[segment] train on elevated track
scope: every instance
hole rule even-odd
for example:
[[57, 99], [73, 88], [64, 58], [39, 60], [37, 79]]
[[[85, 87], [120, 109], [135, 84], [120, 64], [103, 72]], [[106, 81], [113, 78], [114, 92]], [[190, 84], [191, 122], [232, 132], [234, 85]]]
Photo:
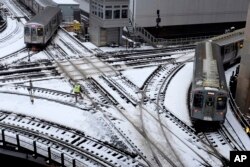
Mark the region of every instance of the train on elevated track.
[[61, 12], [60, 8], [47, 6], [41, 13], [39, 13], [35, 16], [29, 21], [25, 24], [24, 29], [24, 41], [25, 43], [28, 47], [32, 45], [35, 46], [33, 45], [45, 46], [47, 43], [52, 37], [58, 29], [61, 22]]
[[205, 41], [197, 44], [195, 52], [195, 58], [194, 67], [193, 80], [191, 90], [191, 98], [190, 103], [191, 109], [190, 114], [191, 120], [195, 123], [200, 121], [204, 122], [207, 121], [212, 122], [223, 123], [224, 122], [227, 109], [228, 90], [224, 71], [223, 64], [223, 58], [221, 55], [221, 47], [217, 44], [209, 40], [210, 41]]
[[22, 3], [36, 14], [36, 15], [27, 22], [24, 27], [24, 41], [27, 46], [28, 47], [33, 46], [37, 46], [41, 47], [45, 46], [55, 33], [58, 29], [62, 21], [62, 13], [60, 8], [56, 6], [56, 4], [51, 1], [47, 0], [18, 0]]
[[228, 67], [229, 66], [240, 61], [240, 55], [241, 55], [240, 51], [243, 46], [244, 33], [244, 29], [241, 29], [231, 32], [218, 36], [208, 39], [220, 46], [220, 49], [222, 60], [224, 67]]

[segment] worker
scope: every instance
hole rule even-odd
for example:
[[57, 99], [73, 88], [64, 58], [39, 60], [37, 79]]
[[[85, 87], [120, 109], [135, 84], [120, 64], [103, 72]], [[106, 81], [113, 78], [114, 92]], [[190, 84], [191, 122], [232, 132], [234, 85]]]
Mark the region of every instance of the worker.
[[248, 127], [247, 126], [245, 130], [248, 135], [250, 134], [250, 128]]
[[30, 99], [32, 104], [34, 103], [34, 97], [33, 93], [34, 89], [33, 91], [33, 85], [31, 80], [29, 80], [29, 86], [27, 88], [30, 95]]
[[73, 93], [75, 94], [76, 103], [77, 101], [77, 96], [81, 97], [80, 98], [80, 99], [84, 99], [83, 98], [81, 94], [82, 91], [81, 86], [78, 82], [77, 85], [76, 83], [73, 89]]

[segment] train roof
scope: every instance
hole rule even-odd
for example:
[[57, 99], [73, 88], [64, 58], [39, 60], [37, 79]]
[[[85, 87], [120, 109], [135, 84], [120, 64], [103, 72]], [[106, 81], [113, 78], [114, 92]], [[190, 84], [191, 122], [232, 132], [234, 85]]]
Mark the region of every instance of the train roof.
[[57, 6], [57, 4], [50, 0], [35, 0], [36, 2], [42, 6], [46, 7], [49, 6], [55, 6], [53, 7]]
[[54, 2], [60, 5], [60, 4], [63, 5], [79, 5], [79, 3], [73, 0], [51, 0]]
[[242, 29], [236, 30], [232, 32], [228, 33], [218, 36], [211, 38], [209, 39], [211, 40], [217, 44], [221, 46], [224, 46], [235, 42], [242, 41], [244, 38], [244, 30], [245, 30], [243, 27]]
[[32, 23], [36, 23], [44, 25], [47, 25], [54, 16], [61, 11], [60, 8], [56, 7], [53, 7], [49, 6], [47, 7], [40, 13], [39, 13], [35, 16], [28, 22], [26, 24]]
[[208, 41], [204, 42], [202, 42], [197, 45], [195, 52], [194, 76], [194, 78], [193, 83], [195, 87], [203, 87], [206, 89], [227, 89], [226, 81], [220, 53], [220, 47], [216, 44], [212, 42]]

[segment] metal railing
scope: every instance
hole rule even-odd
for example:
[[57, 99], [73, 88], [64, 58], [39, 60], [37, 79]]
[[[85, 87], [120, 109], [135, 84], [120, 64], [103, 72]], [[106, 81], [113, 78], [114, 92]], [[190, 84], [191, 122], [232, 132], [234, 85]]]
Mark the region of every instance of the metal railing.
[[214, 35], [207, 36], [191, 37], [180, 38], [170, 39], [157, 38], [155, 37], [151, 34], [145, 29], [141, 27], [135, 27], [135, 32], [136, 34], [141, 36], [145, 41], [153, 45], [153, 46], [164, 45], [162, 46], [173, 45], [180, 45], [191, 44], [202, 41], [206, 39], [214, 37]]
[[6, 16], [3, 11], [3, 9], [2, 11], [0, 6], [0, 16], [2, 19], [0, 22], [0, 32], [2, 32], [7, 26], [7, 20]]
[[131, 24], [129, 25], [133, 27], [134, 34], [139, 36], [148, 43], [156, 47], [159, 46], [175, 45], [179, 45], [194, 44], [194, 43], [202, 41], [206, 39], [214, 37], [215, 35], [204, 36], [194, 37], [177, 38], [171, 39], [157, 38], [154, 36], [144, 28], [142, 27], [137, 26], [137, 25], [132, 23], [130, 19], [129, 23]]
[[33, 152], [33, 156], [40, 155], [49, 159], [47, 160], [49, 161], [53, 161], [58, 163], [62, 165], [62, 166], [73, 167], [81, 167], [87, 165], [80, 161], [69, 155], [70, 154], [63, 153], [60, 151], [52, 147], [51, 147], [44, 143], [32, 139], [27, 137], [27, 136], [16, 134], [13, 133], [3, 129], [1, 129], [0, 132], [0, 142], [1, 140], [3, 146], [6, 146], [6, 144], [11, 144], [17, 147], [18, 148], [23, 148]]

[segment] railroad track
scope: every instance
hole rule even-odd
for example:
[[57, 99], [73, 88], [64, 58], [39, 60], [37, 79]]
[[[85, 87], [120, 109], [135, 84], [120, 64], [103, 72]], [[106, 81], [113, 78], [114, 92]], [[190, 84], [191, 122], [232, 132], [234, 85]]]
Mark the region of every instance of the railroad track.
[[[168, 127], [165, 122], [171, 122], [177, 126], [177, 128], [181, 128], [183, 130], [188, 128], [188, 132], [185, 132], [191, 135], [192, 139], [190, 140], [197, 139], [197, 138], [194, 134], [194, 133], [193, 129], [180, 120], [164, 107], [163, 101], [164, 97], [164, 93], [165, 93], [169, 83], [176, 73], [183, 67], [183, 63], [180, 63], [180, 64], [176, 66], [166, 65], [162, 67], [155, 71], [154, 76], [151, 76], [151, 79], [147, 81], [147, 83], [144, 87], [144, 93], [148, 94], [148, 92], [152, 92], [153, 96], [149, 94], [149, 101], [151, 101], [151, 103], [154, 103], [155, 113], [150, 113], [158, 120], [159, 126], [159, 128], [168, 148], [168, 152], [172, 152], [171, 159], [168, 161], [173, 162], [179, 162], [181, 163], [176, 166], [184, 166], [181, 162], [179, 158], [176, 154], [174, 149], [173, 149], [169, 140], [167, 137], [166, 130], [172, 133], [176, 136], [176, 132], [172, 132]], [[208, 161], [204, 158], [201, 156], [199, 154], [195, 149], [190, 147], [185, 141], [182, 141], [184, 145], [185, 145], [195, 153], [200, 160], [198, 161], [204, 161], [199, 163], [204, 164], [209, 165]], [[153, 80], [158, 80], [153, 77], [157, 77], [159, 78], [158, 82], [159, 81], [163, 83], [156, 82]], [[145, 105], [145, 109], [150, 107]], [[168, 119], [166, 120], [165, 114], [166, 114]], [[151, 88], [156, 89], [153, 91], [149, 89], [153, 89]], [[161, 114], [165, 113], [163, 116]], [[160, 78], [164, 76], [164, 78]], [[167, 156], [166, 154], [165, 157]]]
[[[106, 110], [100, 110], [100, 108], [107, 104], [100, 104], [94, 99], [96, 98], [91, 98], [91, 96], [89, 96], [89, 91], [84, 85], [82, 80], [81, 82], [81, 79], [77, 81], [83, 86], [83, 87], [85, 98], [89, 99], [92, 103], [94, 107], [93, 110], [97, 110], [98, 112], [98, 108], [103, 114], [104, 112], [104, 116], [108, 118], [107, 119], [111, 120], [110, 122], [112, 122], [112, 120], [104, 111]], [[74, 71], [77, 71], [78, 75], [81, 75], [83, 80], [88, 82], [90, 79], [84, 71], [80, 70], [78, 66], [68, 58], [66, 58], [66, 59], [71, 66], [73, 69], [74, 67]], [[146, 158], [137, 147], [133, 146], [135, 145], [129, 141], [130, 145], [135, 149], [137, 154], [148, 164], [150, 164]], [[64, 73], [65, 75], [66, 73], [67, 77], [73, 81], [74, 84], [75, 80], [72, 76], [72, 75], [67, 72], [69, 70], [65, 70], [57, 60], [55, 60], [58, 65]], [[83, 58], [86, 58], [86, 62], [87, 62], [92, 65], [93, 68], [95, 68], [95, 70], [99, 71], [100, 75], [105, 76], [107, 75], [97, 66], [92, 63], [94, 62], [90, 62], [88, 58], [85, 57]], [[120, 107], [121, 106], [112, 106], [117, 110], [121, 110]], [[112, 102], [112, 99], [111, 101], [109, 97], [107, 101]], [[116, 73], [118, 72], [114, 71], [115, 74], [119, 75], [119, 72], [118, 74]], [[54, 58], [54, 56], [50, 54], [51, 55], [49, 56]], [[99, 85], [97, 87], [99, 88], [101, 84], [97, 84]], [[114, 123], [112, 126], [115, 127]], [[106, 92], [109, 92], [106, 90], [105, 88]], [[105, 98], [107, 99], [106, 96]], [[99, 93], [99, 90], [98, 91]]]
[[28, 63], [16, 65], [6, 66], [1, 69], [0, 74], [0, 85], [13, 84], [24, 82], [25, 82], [32, 79], [34, 80], [50, 78], [58, 76], [58, 72], [55, 69], [55, 65], [54, 67], [51, 63], [45, 62], [36, 62], [32, 63]]
[[22, 48], [8, 55], [6, 55], [0, 58], [0, 60], [1, 62], [10, 58], [15, 57], [20, 53], [25, 52], [29, 51], [28, 50], [27, 48]]
[[[17, 145], [16, 141], [16, 136], [18, 135], [20, 140], [18, 145], [32, 151], [34, 147], [27, 147], [28, 144], [23, 143], [22, 139], [26, 139], [26, 142], [31, 143], [31, 146], [33, 146], [33, 141], [35, 141], [36, 145], [41, 147], [37, 147], [36, 153], [40, 154], [44, 156], [49, 155], [46, 152], [48, 147], [51, 147], [51, 151], [58, 154], [59, 152], [64, 154], [64, 166], [72, 166], [73, 159], [75, 159], [76, 166], [110, 166], [114, 167], [123, 166], [125, 167], [130, 166], [145, 166], [136, 160], [136, 155], [132, 152], [125, 152], [102, 142], [91, 137], [87, 136], [82, 132], [59, 125], [35, 118], [31, 118], [26, 116], [0, 111], [0, 125], [1, 129], [4, 129], [5, 140], [4, 141], [11, 144]], [[54, 161], [61, 163], [61, 159], [54, 157]], [[28, 137], [31, 141], [27, 140]], [[43, 151], [40, 150], [43, 148]]]
[[[222, 162], [223, 166], [228, 166], [229, 162], [229, 156], [228, 152], [233, 151], [246, 151], [249, 146], [249, 144], [244, 143], [241, 138], [237, 133], [235, 129], [231, 124], [227, 118], [226, 117], [225, 121], [226, 122], [215, 129], [214, 128], [206, 130], [207, 131], [202, 131], [202, 129], [198, 129], [202, 132], [197, 132], [197, 136], [198, 136], [200, 142], [202, 142], [204, 146], [205, 146], [210, 149], [210, 154], [215, 157]], [[238, 108], [236, 107], [235, 109], [235, 103], [231, 95], [230, 98], [229, 103], [234, 113], [238, 113]], [[188, 97], [189, 97], [187, 103], [189, 105], [190, 103], [190, 94], [191, 86], [190, 86]], [[190, 113], [190, 106], [189, 106], [188, 106], [189, 110]], [[244, 124], [244, 120], [243, 123], [241, 124]], [[227, 111], [230, 112], [232, 111]]]
[[[129, 99], [129, 95], [127, 95], [124, 93], [125, 91], [121, 89], [117, 88], [119, 89], [116, 88], [117, 86], [118, 88], [117, 83], [115, 85], [114, 81], [112, 82], [108, 82], [109, 77], [108, 79], [106, 78], [107, 79], [102, 79], [105, 81], [100, 84], [105, 85], [104, 83], [106, 82], [109, 86], [112, 85], [111, 88], [112, 89], [114, 90], [114, 87], [115, 89], [120, 95], [121, 96], [125, 97], [126, 95], [128, 98], [127, 97], [127, 101], [129, 101], [128, 99]], [[126, 118], [130, 121], [137, 130], [138, 131], [140, 132], [142, 136], [147, 137], [143, 131], [142, 133], [142, 129], [131, 120], [132, 119], [125, 115], [121, 109], [120, 111], [123, 115]], [[154, 148], [155, 146], [155, 144], [151, 142], [153, 141], [151, 140], [150, 139], [149, 143], [153, 144]], [[121, 79], [121, 78], [119, 79], [117, 78], [113, 80], [117, 81], [120, 81]], [[162, 151], [160, 151], [163, 156], [165, 156], [165, 160], [166, 158], [167, 160], [166, 155], [163, 154]], [[137, 89], [137, 93], [138, 92], [138, 88], [133, 87], [135, 88], [132, 89]], [[143, 110], [148, 110], [144, 108], [147, 108], [145, 107], [144, 107]], [[175, 164], [171, 161], [169, 161], [173, 164], [171, 165]], [[130, 99], [130, 103], [134, 104], [133, 103], [133, 101], [132, 103]], [[99, 79], [94, 78], [97, 80]], [[159, 160], [158, 163], [159, 165]], [[129, 90], [128, 92], [130, 92]], [[153, 115], [152, 113], [151, 115]], [[141, 120], [140, 122], [142, 122]], [[164, 128], [166, 128], [165, 126]], [[156, 156], [155, 158], [157, 158]], [[197, 137], [196, 138], [197, 140]]]
[[67, 105], [81, 109], [88, 110], [91, 108], [91, 103], [90, 105], [88, 101], [79, 101], [77, 105], [75, 102], [75, 95], [71, 93], [60, 91], [49, 89], [37, 87], [34, 87], [34, 85], [31, 89], [30, 86], [18, 85], [13, 85], [15, 86], [9, 85], [4, 86], [0, 87], [0, 92], [3, 93], [10, 94], [14, 94], [22, 96], [31, 96], [30, 93], [29, 89], [33, 90], [32, 91], [32, 96], [33, 98], [44, 99], [62, 104]]
[[[81, 83], [85, 97], [91, 101], [94, 107], [93, 110], [101, 111], [108, 120], [112, 123], [111, 126], [114, 127], [115, 127], [111, 120], [117, 120], [110, 116], [106, 114], [109, 113], [104, 111], [107, 110], [112, 110], [109, 108], [113, 106], [110, 106], [111, 103], [115, 104], [113, 107], [118, 110], [121, 108], [114, 106], [119, 104], [117, 102], [109, 93], [109, 91], [108, 91], [95, 81], [94, 78], [88, 78], [85, 73], [80, 70], [79, 69], [71, 60], [67, 59], [68, 61], [77, 72], [78, 70], [79, 75], [82, 75], [83, 78], [85, 82], [84, 82], [80, 80], [77, 82]], [[98, 103], [98, 101], [96, 101], [96, 95], [91, 97], [90, 94], [91, 94], [88, 88], [88, 86], [84, 85], [88, 82], [90, 82], [90, 84], [93, 84], [94, 82], [95, 88], [96, 89], [90, 90], [92, 91], [94, 90], [94, 93], [100, 93], [100, 96], [98, 95], [100, 97], [102, 97], [102, 102], [104, 99], [105, 103]], [[131, 143], [132, 142], [127, 140], [130, 145], [136, 150], [138, 150], [136, 152], [145, 162], [149, 163], [147, 160], [137, 147], [133, 146], [135, 145]], [[75, 82], [71, 75], [62, 67], [61, 67], [64, 72], [67, 76], [69, 78], [73, 81], [73, 84]], [[97, 69], [102, 75], [106, 75], [100, 70], [102, 69]], [[121, 134], [119, 130], [116, 128], [117, 131]], [[93, 66], [94, 68], [98, 68], [99, 67]], [[59, 62], [56, 63], [60, 64]], [[54, 56], [52, 55], [51, 55], [52, 57]], [[124, 136], [124, 135], [125, 134], [121, 135]], [[102, 96], [105, 95], [104, 97]], [[106, 106], [105, 108], [103, 107]]]
[[114, 57], [112, 57], [105, 53], [105, 56], [99, 56], [104, 62], [108, 63], [114, 67], [122, 69], [128, 67], [141, 67], [155, 65], [160, 65], [168, 63], [175, 60], [177, 58], [174, 58], [170, 57], [174, 54], [178, 53], [180, 55], [185, 55], [189, 53], [191, 53], [194, 51], [191, 49], [187, 50], [185, 50], [177, 52], [171, 51], [167, 52], [163, 52], [164, 50], [161, 51], [161, 53], [158, 53], [158, 51], [148, 53], [148, 52], [142, 53], [144, 52], [140, 52], [140, 54], [133, 54], [133, 53], [125, 55], [126, 56], [120, 55], [122, 56], [112, 55]]
[[[57, 42], [61, 41], [64, 46], [70, 50], [73, 54], [76, 53], [81, 55], [85, 53], [86, 54], [93, 54], [93, 51], [88, 48], [82, 44], [79, 40], [68, 33], [64, 28], [60, 27], [58, 31], [58, 39], [55, 40], [55, 42]], [[71, 53], [67, 54], [70, 55], [70, 54]]]
[[20, 31], [21, 31], [21, 29], [18, 23], [16, 23], [15, 26], [15, 28], [7, 35], [2, 38], [0, 38], [0, 42], [2, 43], [10, 39], [11, 38]]
[[96, 56], [104, 59], [115, 58], [123, 58], [135, 56], [147, 54], [159, 54], [169, 52], [167, 53], [181, 52], [185, 50], [194, 49], [195, 47], [195, 45], [187, 45], [183, 46], [177, 46], [166, 48], [159, 48], [149, 49], [137, 50], [133, 50], [117, 51], [113, 52], [97, 53]]

